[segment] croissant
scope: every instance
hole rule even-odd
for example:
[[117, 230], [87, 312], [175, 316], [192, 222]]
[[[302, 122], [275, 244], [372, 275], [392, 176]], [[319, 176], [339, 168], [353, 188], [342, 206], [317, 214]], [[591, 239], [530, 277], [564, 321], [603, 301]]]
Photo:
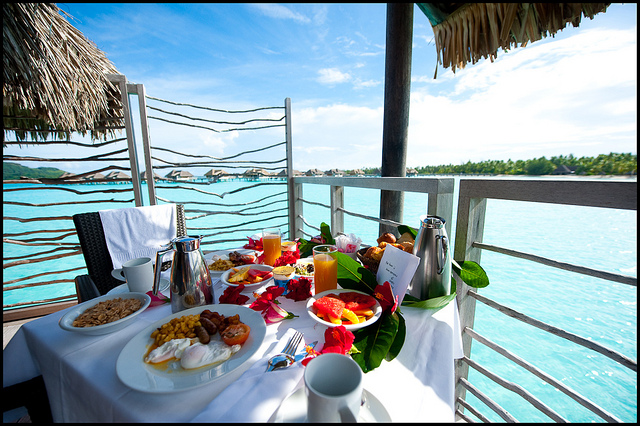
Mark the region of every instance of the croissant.
[[396, 243], [396, 237], [392, 234], [387, 232], [387, 233], [382, 234], [377, 240], [378, 244], [379, 244], [382, 242], [392, 243]]

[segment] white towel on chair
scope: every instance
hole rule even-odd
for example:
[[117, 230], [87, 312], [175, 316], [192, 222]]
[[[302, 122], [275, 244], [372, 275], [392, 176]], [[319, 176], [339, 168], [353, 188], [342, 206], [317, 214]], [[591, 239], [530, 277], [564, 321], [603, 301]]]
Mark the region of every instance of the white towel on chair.
[[164, 204], [162, 205], [117, 209], [99, 211], [105, 236], [107, 246], [115, 269], [120, 268], [125, 261], [140, 257], [149, 257], [155, 262], [156, 252], [169, 243], [177, 235], [176, 214], [176, 204]]

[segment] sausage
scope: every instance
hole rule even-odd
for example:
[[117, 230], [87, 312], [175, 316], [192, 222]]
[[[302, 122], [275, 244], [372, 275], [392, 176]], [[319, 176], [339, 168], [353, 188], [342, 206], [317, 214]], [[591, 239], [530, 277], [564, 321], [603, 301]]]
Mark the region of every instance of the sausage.
[[217, 331], [217, 327], [216, 326], [210, 319], [203, 317], [201, 317], [200, 320], [202, 327], [204, 327], [208, 334], [213, 335], [215, 335]]
[[209, 334], [205, 328], [201, 326], [195, 326], [194, 330], [201, 344], [208, 344], [210, 340], [210, 338]]

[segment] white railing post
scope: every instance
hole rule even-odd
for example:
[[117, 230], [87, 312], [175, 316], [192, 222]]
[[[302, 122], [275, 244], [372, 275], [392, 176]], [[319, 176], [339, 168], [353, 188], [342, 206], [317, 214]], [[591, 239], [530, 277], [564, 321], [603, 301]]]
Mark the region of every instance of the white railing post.
[[150, 205], [156, 205], [155, 180], [151, 159], [150, 144], [150, 139], [148, 122], [146, 104], [146, 92], [143, 84], [136, 84], [134, 85], [128, 85], [134, 89], [138, 96], [139, 109], [141, 125], [142, 140], [145, 163], [145, 170], [147, 177], [147, 185]]
[[344, 233], [344, 186], [335, 186], [331, 185], [330, 189], [331, 217], [331, 230], [334, 237], [340, 233]]
[[118, 74], [110, 74], [108, 76], [109, 80], [118, 84], [121, 94], [121, 99], [123, 106], [123, 114], [125, 122], [125, 128], [127, 140], [133, 187], [135, 204], [138, 207], [143, 205], [142, 195], [137, 157], [137, 153], [130, 106], [128, 95], [128, 88], [126, 76]]
[[288, 206], [288, 215], [289, 239], [292, 240], [297, 237], [296, 216], [296, 209], [297, 205], [295, 195], [296, 191], [294, 187], [293, 173], [292, 142], [291, 111], [291, 98], [285, 98], [285, 128], [286, 150], [287, 172], [287, 184]]

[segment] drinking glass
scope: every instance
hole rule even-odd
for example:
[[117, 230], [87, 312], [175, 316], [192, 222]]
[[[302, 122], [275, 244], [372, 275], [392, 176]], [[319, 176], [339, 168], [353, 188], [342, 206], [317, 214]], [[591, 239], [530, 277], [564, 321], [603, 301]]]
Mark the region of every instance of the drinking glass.
[[338, 267], [337, 256], [338, 250], [336, 246], [332, 245], [320, 245], [313, 248], [314, 272], [315, 294], [318, 294], [324, 291], [337, 289], [337, 265]]
[[281, 256], [281, 234], [279, 228], [268, 228], [263, 230], [263, 234], [262, 239], [264, 254], [264, 258], [263, 262], [265, 265], [274, 266], [276, 259]]

